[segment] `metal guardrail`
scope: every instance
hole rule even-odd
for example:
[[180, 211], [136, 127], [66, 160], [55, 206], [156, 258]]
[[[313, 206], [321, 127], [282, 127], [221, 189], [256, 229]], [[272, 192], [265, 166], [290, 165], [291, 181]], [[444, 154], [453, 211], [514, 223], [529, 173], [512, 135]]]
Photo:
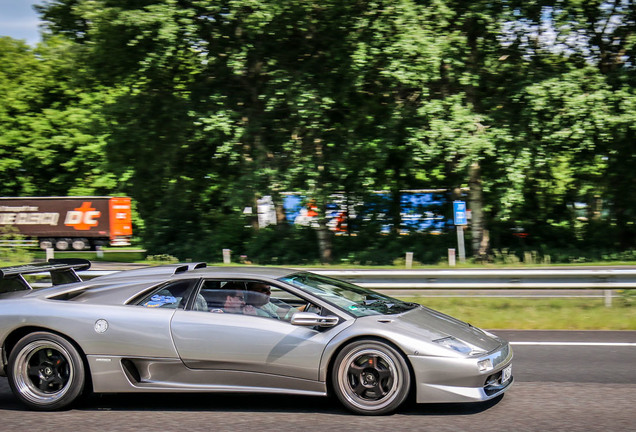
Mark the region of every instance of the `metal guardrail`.
[[[488, 269], [426, 270], [311, 270], [316, 273], [348, 281], [364, 287], [376, 290], [405, 290], [414, 293], [419, 290], [516, 290], [520, 292], [527, 290], [603, 290], [606, 306], [611, 306], [615, 289], [636, 289], [636, 268], [618, 269], [614, 268], [584, 269], [574, 268], [572, 269], [502, 269], [492, 270]], [[101, 275], [110, 274], [114, 271], [89, 270], [81, 273], [82, 277], [88, 279]]]
[[346, 280], [371, 289], [528, 289], [636, 289], [636, 269], [503, 269], [491, 270], [487, 269], [457, 270], [316, 270], [315, 273]]
[[506, 269], [490, 270], [486, 269], [468, 270], [403, 270], [393, 271], [359, 270], [316, 271], [321, 274], [340, 278], [370, 289], [435, 290], [519, 290], [571, 290], [590, 289], [603, 290], [604, 304], [608, 307], [612, 306], [614, 290], [621, 289], [636, 289], [636, 269], [604, 269]]
[[[344, 280], [373, 289], [529, 289], [636, 289], [636, 269], [561, 269], [557, 270], [535, 269], [520, 270], [514, 269], [482, 270], [311, 270], [315, 273]], [[80, 273], [87, 279], [117, 272], [113, 270], [88, 270]]]

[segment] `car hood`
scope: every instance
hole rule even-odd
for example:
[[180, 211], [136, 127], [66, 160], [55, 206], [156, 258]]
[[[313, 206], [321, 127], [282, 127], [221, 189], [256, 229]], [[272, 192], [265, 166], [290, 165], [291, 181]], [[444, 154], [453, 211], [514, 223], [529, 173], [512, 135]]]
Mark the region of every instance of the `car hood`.
[[418, 338], [422, 338], [432, 341], [448, 337], [453, 337], [486, 352], [489, 352], [500, 347], [503, 341], [491, 335], [476, 327], [452, 317], [431, 309], [421, 306], [402, 314], [395, 316], [390, 316], [393, 324], [401, 328], [401, 330], [413, 334], [417, 334]]

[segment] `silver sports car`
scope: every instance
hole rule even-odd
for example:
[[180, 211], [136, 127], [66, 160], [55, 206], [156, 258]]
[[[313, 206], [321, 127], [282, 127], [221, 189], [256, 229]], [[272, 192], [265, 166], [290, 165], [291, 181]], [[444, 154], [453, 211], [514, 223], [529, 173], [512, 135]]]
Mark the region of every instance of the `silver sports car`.
[[[52, 260], [46, 263], [0, 268], [0, 341], [2, 352], [0, 374], [6, 375], [16, 397], [33, 410], [54, 410], [69, 406], [89, 389], [97, 393], [146, 392], [252, 392], [315, 395], [334, 394], [348, 410], [361, 414], [384, 414], [394, 411], [411, 395], [418, 403], [483, 401], [499, 396], [512, 384], [511, 363], [513, 355], [508, 343], [492, 334], [418, 304], [402, 301], [335, 279], [309, 272], [286, 269], [249, 267], [209, 268], [203, 263], [177, 264], [123, 271], [84, 281], [76, 274], [91, 267], [86, 260]], [[47, 274], [50, 287], [31, 289], [42, 283], [41, 274]]]

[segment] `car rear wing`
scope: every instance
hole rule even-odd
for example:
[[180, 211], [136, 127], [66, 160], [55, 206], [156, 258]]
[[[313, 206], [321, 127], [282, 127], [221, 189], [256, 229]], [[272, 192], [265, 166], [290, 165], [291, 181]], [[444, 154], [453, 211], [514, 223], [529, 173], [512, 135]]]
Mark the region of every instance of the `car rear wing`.
[[89, 269], [91, 265], [90, 261], [84, 259], [74, 258], [66, 259], [51, 259], [47, 262], [22, 265], [0, 268], [0, 293], [34, 289], [24, 277], [24, 274], [49, 273], [52, 285], [58, 285], [82, 281], [81, 277], [75, 272]]

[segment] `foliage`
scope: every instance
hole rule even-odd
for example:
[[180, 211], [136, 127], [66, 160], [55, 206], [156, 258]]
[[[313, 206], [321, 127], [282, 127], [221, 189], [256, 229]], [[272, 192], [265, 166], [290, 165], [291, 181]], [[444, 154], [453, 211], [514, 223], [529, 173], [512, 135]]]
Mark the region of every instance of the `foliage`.
[[[592, 255], [618, 253], [636, 248], [636, 196], [633, 192], [636, 119], [635, 65], [636, 27], [634, 0], [598, 0], [594, 2], [459, 0], [349, 2], [341, 0], [220, 0], [53, 0], [36, 7], [46, 23], [43, 42], [34, 48], [6, 37], [0, 38], [0, 186], [2, 196], [128, 194], [135, 200], [135, 232], [151, 254], [168, 254], [184, 259], [220, 260], [224, 247], [259, 263], [348, 262], [390, 264], [411, 250], [420, 263], [438, 262], [455, 243], [454, 235], [400, 235], [400, 190], [442, 187], [458, 198], [465, 190], [473, 218], [467, 238], [469, 254], [481, 260], [545, 259], [549, 255], [551, 262], [593, 259]], [[325, 211], [330, 195], [343, 192], [352, 200], [363, 200], [377, 190], [391, 193], [392, 204], [385, 217], [392, 221], [393, 232], [386, 236], [369, 220], [350, 236], [334, 236], [326, 227]], [[244, 215], [245, 207], [256, 208], [256, 199], [270, 194], [280, 209], [284, 192], [298, 192], [312, 199], [319, 216], [314, 230], [287, 226], [280, 217], [277, 228], [258, 229], [254, 214]]]
[[627, 289], [623, 290], [619, 290], [618, 292], [624, 305], [633, 307], [636, 306], [636, 290], [632, 289]]
[[178, 263], [179, 261], [177, 258], [167, 254], [163, 254], [159, 255], [150, 255], [146, 257], [145, 261], [151, 264], [156, 265], [162, 265], [167, 264]]
[[307, 247], [316, 244], [316, 235], [315, 230], [305, 227], [286, 227], [281, 230], [269, 228], [253, 233], [245, 247], [244, 253], [248, 260], [256, 264], [313, 264], [319, 262], [320, 256], [317, 247]]
[[98, 194], [113, 191], [116, 185], [113, 174], [105, 167], [103, 158], [106, 134], [100, 109], [105, 94], [89, 89], [77, 68], [75, 48], [67, 41], [51, 38], [47, 44], [32, 50], [20, 42], [4, 37], [0, 39], [0, 59], [3, 65], [0, 75], [0, 93], [3, 102], [0, 106], [0, 153], [2, 157], [0, 172], [3, 180], [0, 187], [3, 195], [77, 195]]
[[18, 245], [27, 238], [21, 235], [12, 226], [4, 226], [0, 228], [0, 262], [3, 265], [22, 264], [32, 262], [34, 255], [28, 248]]

